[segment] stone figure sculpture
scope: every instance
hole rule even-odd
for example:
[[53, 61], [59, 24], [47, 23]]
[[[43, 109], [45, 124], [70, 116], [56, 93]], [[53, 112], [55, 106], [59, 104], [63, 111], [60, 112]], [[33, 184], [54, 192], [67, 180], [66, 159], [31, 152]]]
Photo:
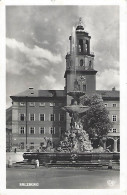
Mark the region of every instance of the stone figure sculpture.
[[65, 132], [64, 137], [64, 138], [60, 143], [61, 152], [65, 151], [68, 152], [88, 152], [92, 151], [93, 147], [92, 148], [91, 142], [89, 139], [89, 137], [85, 130], [84, 131], [83, 126], [81, 122], [81, 114], [86, 112], [89, 108], [88, 106], [84, 106], [77, 102], [81, 102], [79, 101], [79, 97], [83, 95], [83, 92], [77, 91], [72, 91], [74, 92], [70, 92], [67, 94], [73, 97], [71, 104], [72, 105], [66, 106], [62, 109], [69, 113], [70, 117], [71, 117], [70, 128], [71, 129], [67, 129], [69, 130]]

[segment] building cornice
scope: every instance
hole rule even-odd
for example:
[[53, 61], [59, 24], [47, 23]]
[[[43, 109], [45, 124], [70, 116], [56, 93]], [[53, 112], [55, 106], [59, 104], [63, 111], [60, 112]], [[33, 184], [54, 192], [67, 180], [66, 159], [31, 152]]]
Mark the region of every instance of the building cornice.
[[116, 100], [114, 101], [119, 101], [121, 99], [118, 97], [104, 97], [102, 96], [103, 101], [104, 100], [110, 101], [114, 100], [112, 101]]
[[46, 100], [56, 100], [56, 99], [58, 100], [61, 99], [59, 100], [63, 99], [61, 100], [66, 99], [66, 96], [61, 96], [57, 97], [57, 96], [48, 97], [38, 96], [40, 97], [32, 96], [34, 97], [28, 96], [11, 96], [9, 97], [13, 100], [21, 101], [22, 100], [28, 101], [31, 100], [35, 100], [35, 99], [39, 101], [40, 99], [43, 100], [41, 99]]
[[[81, 73], [87, 75], [94, 75], [99, 71], [93, 70], [76, 70], [76, 73]], [[65, 79], [67, 75], [68, 74], [75, 74], [75, 70], [66, 70], [64, 76]]]

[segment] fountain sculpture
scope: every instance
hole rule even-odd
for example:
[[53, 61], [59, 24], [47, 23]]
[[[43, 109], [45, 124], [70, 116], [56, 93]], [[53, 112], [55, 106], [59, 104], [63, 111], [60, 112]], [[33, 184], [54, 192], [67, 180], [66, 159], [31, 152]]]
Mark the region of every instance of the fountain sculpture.
[[64, 110], [69, 113], [69, 114], [71, 118], [70, 127], [71, 128], [66, 131], [65, 131], [63, 140], [60, 142], [60, 146], [59, 149], [62, 153], [63, 151], [67, 152], [88, 152], [92, 151], [93, 147], [91, 146], [91, 142], [89, 139], [89, 137], [85, 130], [83, 130], [83, 126], [81, 122], [81, 115], [86, 112], [89, 108], [88, 106], [84, 106], [80, 104], [79, 99], [79, 98], [85, 94], [84, 92], [78, 91], [67, 92], [68, 95], [73, 97], [72, 102], [71, 100], [71, 105], [63, 107], [63, 111]]

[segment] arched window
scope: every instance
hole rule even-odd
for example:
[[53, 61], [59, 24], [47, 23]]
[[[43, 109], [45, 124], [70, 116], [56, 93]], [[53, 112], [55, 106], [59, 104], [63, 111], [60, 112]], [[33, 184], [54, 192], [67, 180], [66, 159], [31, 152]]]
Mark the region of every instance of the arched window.
[[85, 52], [88, 53], [88, 40], [86, 40], [85, 47]]
[[83, 66], [83, 59], [81, 59], [80, 62], [80, 66]]
[[79, 52], [81, 52], [81, 45], [79, 45]]
[[81, 38], [79, 41], [79, 52], [83, 52], [83, 40]]

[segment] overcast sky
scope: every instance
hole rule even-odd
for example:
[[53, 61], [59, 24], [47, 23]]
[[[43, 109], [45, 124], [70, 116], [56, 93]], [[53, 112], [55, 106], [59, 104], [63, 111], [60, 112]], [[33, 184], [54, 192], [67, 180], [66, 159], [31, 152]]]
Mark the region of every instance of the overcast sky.
[[119, 6], [6, 6], [6, 36], [7, 38], [6, 43], [7, 47], [6, 54], [7, 58], [6, 61], [7, 79], [6, 83], [7, 87], [7, 108], [11, 105], [10, 95], [14, 95], [31, 87], [38, 89], [64, 89], [65, 56], [69, 48], [69, 36], [72, 31], [72, 27], [76, 25], [81, 16], [85, 25], [85, 29], [91, 37], [91, 50], [95, 55], [94, 69], [98, 71], [97, 76], [97, 89], [108, 90], [115, 86], [119, 90]]

